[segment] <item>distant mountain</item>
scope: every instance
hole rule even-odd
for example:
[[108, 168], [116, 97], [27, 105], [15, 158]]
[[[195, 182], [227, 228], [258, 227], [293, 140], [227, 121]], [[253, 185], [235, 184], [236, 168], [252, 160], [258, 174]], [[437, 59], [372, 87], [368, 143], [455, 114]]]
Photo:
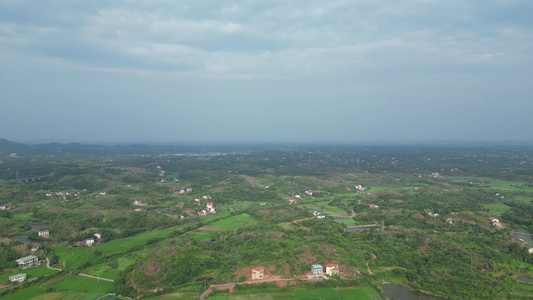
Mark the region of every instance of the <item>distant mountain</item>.
[[13, 142], [7, 140], [2, 138], [1, 140], [0, 138], [0, 155], [5, 156], [3, 155], [8, 155], [12, 153], [17, 153], [26, 151], [29, 147], [30, 146], [21, 143]]

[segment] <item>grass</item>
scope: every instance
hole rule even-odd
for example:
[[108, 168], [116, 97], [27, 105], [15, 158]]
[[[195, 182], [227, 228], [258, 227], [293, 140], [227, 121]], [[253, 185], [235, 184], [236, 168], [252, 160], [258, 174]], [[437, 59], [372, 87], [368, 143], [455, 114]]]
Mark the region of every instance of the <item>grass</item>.
[[356, 224], [355, 220], [351, 219], [348, 219], [344, 220], [336, 220], [336, 222], [344, 224], [347, 226], [352, 226], [356, 225]]
[[484, 204], [483, 206], [488, 209], [491, 214], [501, 215], [503, 213], [511, 210], [512, 209], [508, 206], [504, 204]]
[[33, 268], [22, 270], [18, 270], [14, 272], [9, 273], [0, 275], [0, 282], [6, 283], [9, 282], [9, 276], [11, 276], [17, 274], [24, 273], [27, 275], [27, 279], [34, 278], [48, 274], [52, 273], [57, 272], [57, 271], [49, 269], [44, 266], [41, 267]]
[[94, 293], [108, 293], [115, 292], [115, 287], [114, 283], [109, 282], [101, 280], [80, 276], [76, 276], [56, 284], [53, 287], [59, 290], [71, 291], [75, 292]]
[[208, 233], [204, 231], [200, 231], [202, 232], [195, 232], [191, 234], [191, 238], [196, 241], [200, 241], [209, 240], [211, 237], [212, 236]]
[[20, 214], [22, 215], [18, 215], [12, 216], [12, 220], [13, 219], [21, 221], [24, 221], [33, 220], [33, 217], [32, 219], [31, 214]]
[[513, 199], [517, 200], [527, 203], [533, 203], [533, 198], [531, 197], [516, 197]]

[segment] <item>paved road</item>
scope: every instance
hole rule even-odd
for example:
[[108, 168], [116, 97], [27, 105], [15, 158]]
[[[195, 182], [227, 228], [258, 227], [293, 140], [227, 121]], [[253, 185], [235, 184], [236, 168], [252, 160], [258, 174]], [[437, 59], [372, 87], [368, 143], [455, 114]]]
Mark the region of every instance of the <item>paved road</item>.
[[61, 271], [62, 271], [61, 269], [57, 268], [50, 267], [50, 262], [47, 256], [45, 256], [46, 258], [47, 264], [47, 268], [54, 270]]
[[97, 279], [110, 282], [114, 283], [114, 280], [103, 278], [99, 277], [86, 274], [79, 273], [78, 275], [80, 276], [84, 276], [85, 277]]

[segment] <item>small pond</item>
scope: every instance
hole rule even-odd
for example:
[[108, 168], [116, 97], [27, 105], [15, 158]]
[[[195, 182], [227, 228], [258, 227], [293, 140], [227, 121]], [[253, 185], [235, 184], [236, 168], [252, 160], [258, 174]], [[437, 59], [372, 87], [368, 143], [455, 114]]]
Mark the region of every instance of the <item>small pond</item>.
[[533, 278], [523, 276], [519, 276], [518, 278], [517, 276], [517, 281], [527, 282], [529, 283], [533, 283]]
[[438, 300], [442, 300], [443, 298], [438, 297], [422, 293], [421, 292], [411, 291], [406, 287], [394, 284], [386, 284], [382, 286], [384, 296], [390, 297], [395, 300], [412, 300], [419, 299]]
[[37, 224], [32, 224], [31, 226], [31, 230], [29, 231], [34, 232], [35, 232], [45, 228], [48, 227], [49, 224], [45, 223], [39, 223]]
[[533, 243], [533, 236], [529, 234], [516, 233], [512, 233], [512, 235], [513, 237], [522, 239], [526, 242], [529, 243]]

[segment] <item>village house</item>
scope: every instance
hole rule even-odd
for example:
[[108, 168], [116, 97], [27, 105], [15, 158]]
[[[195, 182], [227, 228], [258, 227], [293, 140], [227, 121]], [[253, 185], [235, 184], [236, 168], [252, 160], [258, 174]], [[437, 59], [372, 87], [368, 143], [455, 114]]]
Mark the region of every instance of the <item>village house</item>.
[[7, 211], [5, 210], [10, 210], [12, 207], [12, 205], [8, 204], [1, 204], [0, 206], [0, 210]]
[[313, 195], [314, 192], [315, 194], [315, 191], [311, 190], [306, 190], [305, 193], [306, 194], [312, 197]]
[[202, 199], [207, 200], [207, 199], [211, 199], [212, 197], [209, 195], [206, 195], [202, 196]]
[[531, 254], [532, 252], [533, 254], [533, 247], [531, 246], [525, 248], [526, 252]]
[[324, 214], [320, 214], [320, 213], [316, 215], [316, 218], [319, 219], [323, 219], [327, 216]]
[[93, 245], [95, 241], [94, 238], [89, 238], [85, 240], [85, 245], [87, 246], [91, 246]]
[[206, 216], [207, 215], [207, 211], [206, 210], [202, 210], [197, 212], [198, 216]]
[[193, 189], [188, 187], [187, 189], [186, 187], [186, 192], [188, 193], [193, 191]]
[[24, 273], [20, 273], [22, 274], [18, 274], [10, 276], [9, 275], [9, 280], [11, 283], [16, 282], [23, 282], [26, 278], [26, 274]]
[[38, 250], [41, 248], [37, 246], [33, 246], [32, 248], [31, 246], [31, 251], [34, 252], [38, 251]]
[[323, 269], [322, 265], [318, 264], [313, 264], [311, 270], [311, 274], [315, 276], [323, 275]]
[[374, 204], [369, 204], [369, 208], [374, 209], [379, 208], [379, 206]]
[[493, 217], [489, 217], [489, 219], [491, 222], [493, 224], [497, 222], [499, 222], [499, 220]]
[[33, 255], [29, 255], [16, 260], [16, 261], [19, 266], [25, 266], [37, 264], [39, 263], [39, 261], [38, 257]]
[[326, 273], [328, 276], [332, 276], [336, 274], [339, 274], [339, 266], [336, 264], [328, 264], [326, 267]]
[[252, 280], [259, 279], [263, 279], [264, 277], [264, 269], [260, 267], [259, 267], [252, 269]]
[[38, 232], [38, 236], [41, 237], [49, 237], [50, 233], [49, 230], [39, 230]]
[[138, 205], [136, 206], [144, 205], [144, 202], [140, 200], [135, 200], [133, 203], [133, 205]]
[[99, 239], [101, 239], [102, 235], [102, 233], [100, 232], [98, 232], [94, 234], [95, 237]]
[[208, 213], [215, 214], [216, 214], [216, 211], [214, 206], [213, 203], [209, 202], [211, 203], [207, 203], [206, 206]]
[[142, 210], [142, 208], [135, 208], [134, 211], [139, 212], [143, 211]]

